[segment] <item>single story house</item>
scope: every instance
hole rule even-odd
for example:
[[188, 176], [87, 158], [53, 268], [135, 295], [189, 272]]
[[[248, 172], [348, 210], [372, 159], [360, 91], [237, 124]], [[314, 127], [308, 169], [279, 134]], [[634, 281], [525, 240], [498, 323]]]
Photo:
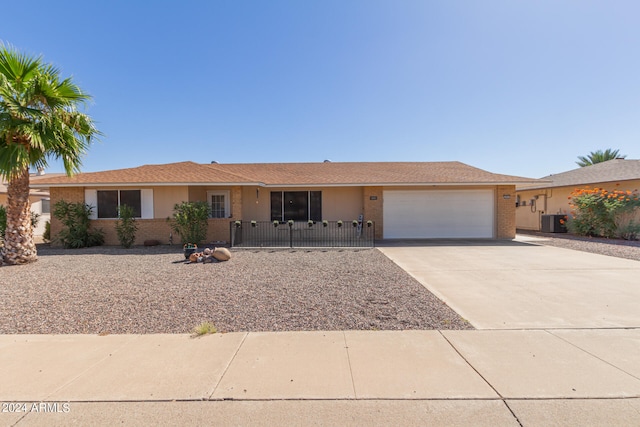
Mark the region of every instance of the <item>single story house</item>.
[[550, 215], [557, 214], [567, 215], [571, 213], [570, 201], [569, 197], [576, 188], [594, 187], [610, 190], [627, 190], [632, 191], [640, 189], [640, 160], [613, 159], [608, 161], [544, 177], [535, 184], [517, 184], [517, 190], [516, 227], [519, 229], [540, 231], [542, 227], [542, 215], [546, 214]]
[[[375, 222], [375, 239], [414, 238], [468, 238], [511, 239], [515, 237], [515, 185], [536, 183], [535, 179], [491, 173], [459, 162], [344, 162], [229, 164], [187, 162], [142, 166], [134, 168], [78, 174], [72, 177], [54, 177], [34, 182], [33, 187], [50, 189], [52, 207], [59, 200], [86, 203], [94, 207], [92, 223], [106, 232], [106, 244], [118, 245], [114, 224], [119, 203], [134, 206], [138, 217], [137, 245], [149, 238], [168, 244], [171, 229], [166, 219], [172, 215], [175, 204], [185, 201], [207, 201], [211, 208], [207, 240], [212, 241], [228, 241], [231, 221], [263, 221], [354, 220], [360, 217]], [[61, 224], [54, 218], [51, 223], [52, 238], [61, 230]]]

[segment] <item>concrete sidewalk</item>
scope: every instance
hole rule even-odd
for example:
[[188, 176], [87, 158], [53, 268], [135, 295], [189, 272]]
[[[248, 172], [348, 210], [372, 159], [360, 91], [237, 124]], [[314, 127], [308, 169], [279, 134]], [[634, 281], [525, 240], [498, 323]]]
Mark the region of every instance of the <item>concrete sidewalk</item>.
[[8, 425], [166, 425], [370, 425], [640, 425], [640, 329], [581, 330], [559, 330], [429, 331], [353, 331], [254, 333], [231, 333], [192, 338], [186, 335], [6, 335], [0, 336], [0, 425]]

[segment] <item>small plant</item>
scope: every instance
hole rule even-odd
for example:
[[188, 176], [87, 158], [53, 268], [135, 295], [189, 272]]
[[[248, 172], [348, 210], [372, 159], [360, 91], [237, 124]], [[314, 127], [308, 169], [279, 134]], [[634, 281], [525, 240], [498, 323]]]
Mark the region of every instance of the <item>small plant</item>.
[[327, 220], [323, 220], [322, 223], [323, 227], [327, 227], [328, 226], [328, 222]]
[[287, 223], [289, 227], [293, 227], [294, 223], [294, 221], [292, 220], [288, 220]]
[[50, 242], [51, 238], [51, 226], [50, 221], [46, 221], [45, 224], [45, 229], [42, 236], [44, 241], [46, 242]]
[[120, 244], [127, 249], [132, 247], [135, 241], [135, 235], [138, 229], [134, 216], [134, 212], [133, 208], [127, 205], [120, 206], [118, 211], [119, 219], [116, 221], [115, 226], [116, 231]]
[[217, 329], [212, 323], [207, 321], [208, 322], [204, 322], [197, 326], [193, 329], [193, 334], [196, 336], [201, 336], [209, 334], [213, 334], [217, 333]]
[[278, 220], [274, 220], [273, 223], [274, 227], [278, 227], [279, 226], [279, 222]]
[[341, 220], [337, 221], [337, 223], [338, 227], [342, 227], [343, 223], [343, 222], [344, 221]]
[[352, 223], [353, 227], [357, 227], [358, 226], [358, 222], [357, 220], [353, 220]]
[[205, 240], [207, 235], [209, 212], [209, 205], [202, 200], [197, 202], [184, 202], [174, 205], [174, 210], [173, 217], [168, 219], [173, 231], [180, 235], [183, 243], [191, 242], [195, 243], [199, 243]]
[[314, 221], [310, 220], [308, 222], [308, 226], [311, 227], [314, 225]]
[[370, 220], [368, 220], [367, 223], [367, 227], [371, 227], [373, 224], [374, 223]]
[[53, 213], [54, 217], [61, 221], [63, 228], [58, 234], [56, 239], [66, 248], [81, 248], [85, 247], [98, 246], [104, 244], [104, 232], [100, 229], [91, 229], [90, 217], [93, 210], [91, 206], [80, 202], [72, 203], [61, 200], [55, 204]]

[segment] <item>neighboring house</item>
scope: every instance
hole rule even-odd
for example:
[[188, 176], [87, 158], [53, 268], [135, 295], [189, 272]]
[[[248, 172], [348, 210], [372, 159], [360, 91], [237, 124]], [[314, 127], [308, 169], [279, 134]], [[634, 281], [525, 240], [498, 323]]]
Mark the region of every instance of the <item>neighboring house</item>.
[[[31, 205], [31, 211], [39, 215], [39, 218], [37, 226], [34, 230], [34, 236], [39, 237], [43, 235], [45, 228], [45, 223], [50, 220], [50, 197], [48, 188], [44, 187], [45, 188], [31, 188], [29, 198]], [[6, 207], [8, 202], [7, 187], [7, 182], [0, 182], [0, 205], [4, 205]], [[31, 184], [45, 177], [49, 178], [52, 176], [60, 176], [63, 174], [56, 174], [49, 176], [45, 175], [42, 171], [35, 174], [31, 174], [30, 178]]]
[[640, 160], [615, 159], [585, 167], [581, 167], [573, 170], [544, 177], [536, 184], [518, 184], [517, 191], [516, 225], [518, 229], [541, 231], [541, 218], [543, 214], [570, 214], [571, 210], [569, 197], [574, 189], [588, 186], [592, 188], [602, 188], [608, 190], [628, 190], [633, 191], [640, 188]]
[[[212, 208], [207, 241], [229, 241], [230, 221], [240, 220], [273, 221], [341, 220], [350, 221], [362, 217], [375, 222], [376, 239], [409, 238], [473, 238], [510, 239], [515, 237], [515, 189], [517, 184], [533, 184], [535, 179], [495, 174], [458, 162], [389, 162], [335, 163], [326, 161], [321, 163], [205, 164], [186, 162], [158, 165], [148, 165], [127, 169], [78, 174], [73, 177], [53, 177], [32, 183], [34, 188], [50, 188], [52, 207], [59, 200], [86, 203], [94, 207], [92, 224], [106, 231], [106, 244], [118, 244], [114, 223], [118, 206], [125, 203], [134, 207], [138, 218], [137, 245], [147, 239], [155, 239], [168, 244], [171, 229], [166, 219], [172, 215], [175, 204], [185, 201], [207, 201]], [[61, 224], [54, 217], [51, 227], [52, 238], [59, 232]]]

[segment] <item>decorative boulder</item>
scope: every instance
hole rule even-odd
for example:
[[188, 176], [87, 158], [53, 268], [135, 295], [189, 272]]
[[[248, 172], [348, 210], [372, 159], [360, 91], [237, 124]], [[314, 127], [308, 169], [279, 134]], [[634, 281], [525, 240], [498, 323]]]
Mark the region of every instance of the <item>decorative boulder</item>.
[[202, 260], [203, 254], [204, 253], [193, 252], [195, 253], [191, 253], [188, 258], [190, 263], [196, 263]]
[[231, 255], [230, 251], [226, 248], [214, 248], [211, 255], [219, 261], [226, 261], [230, 259]]

